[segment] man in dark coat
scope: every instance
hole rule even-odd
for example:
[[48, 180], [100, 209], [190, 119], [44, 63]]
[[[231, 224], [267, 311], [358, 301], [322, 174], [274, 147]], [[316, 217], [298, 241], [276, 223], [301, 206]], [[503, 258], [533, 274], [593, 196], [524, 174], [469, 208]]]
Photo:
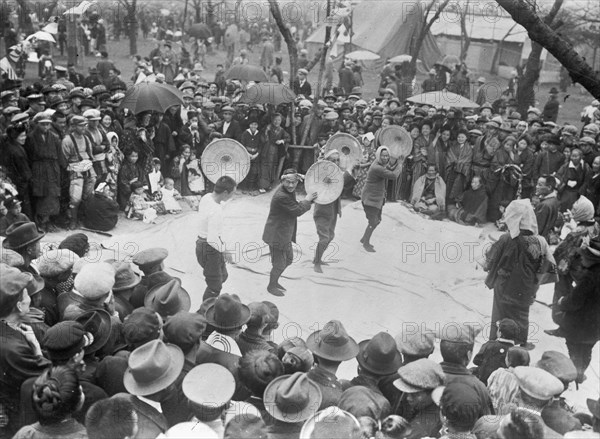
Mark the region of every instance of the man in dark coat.
[[300, 178], [295, 169], [286, 169], [281, 177], [281, 184], [275, 192], [271, 201], [270, 210], [264, 230], [262, 239], [269, 247], [271, 255], [272, 267], [269, 284], [266, 290], [271, 294], [283, 297], [285, 289], [278, 282], [279, 278], [286, 268], [293, 262], [293, 251], [292, 242], [296, 242], [297, 218], [309, 210], [312, 203], [317, 197], [317, 193], [307, 194], [304, 200], [298, 202], [296, 199], [295, 190]]
[[233, 119], [234, 109], [230, 106], [226, 106], [222, 108], [222, 112], [223, 120], [220, 128], [218, 131], [222, 134], [223, 138], [228, 138], [236, 140], [240, 139], [242, 133], [242, 129], [238, 121]]
[[306, 69], [302, 68], [298, 70], [297, 78], [293, 82], [293, 90], [296, 95], [302, 95], [307, 98], [312, 93], [312, 89], [310, 84], [307, 80], [308, 72]]
[[106, 231], [112, 230], [116, 225], [118, 221], [119, 206], [117, 202], [112, 199], [110, 195], [110, 188], [105, 182], [101, 182], [97, 187], [93, 196], [84, 201], [83, 206], [83, 216], [84, 214], [83, 224], [88, 228], [93, 230]]
[[579, 268], [574, 275], [576, 286], [566, 295], [559, 299], [558, 306], [565, 313], [561, 327], [565, 335], [566, 343], [570, 357], [577, 369], [577, 382], [581, 384], [586, 378], [584, 373], [591, 361], [592, 349], [600, 338], [600, 321], [598, 317], [600, 313], [600, 238], [596, 237], [589, 244], [587, 248], [580, 250], [580, 259], [572, 263]]
[[536, 194], [540, 198], [540, 202], [535, 208], [535, 212], [538, 228], [538, 233], [547, 240], [558, 218], [559, 205], [555, 190], [556, 186], [556, 179], [552, 176], [546, 175], [538, 178], [536, 189]]
[[352, 89], [354, 85], [354, 77], [351, 69], [348, 64], [344, 63], [340, 69], [338, 75], [339, 73], [339, 87], [343, 90], [345, 95], [350, 94]]
[[139, 252], [133, 257], [132, 262], [137, 265], [144, 274], [140, 283], [135, 288], [130, 299], [130, 303], [136, 308], [144, 306], [144, 300], [147, 292], [154, 287], [159, 285], [163, 285], [174, 279], [174, 277], [163, 271], [164, 267], [164, 261], [168, 255], [168, 251], [163, 248], [151, 248]]
[[544, 107], [543, 112], [543, 118], [545, 122], [551, 121], [556, 123], [560, 106], [558, 99], [558, 90], [553, 86], [550, 91], [550, 98]]

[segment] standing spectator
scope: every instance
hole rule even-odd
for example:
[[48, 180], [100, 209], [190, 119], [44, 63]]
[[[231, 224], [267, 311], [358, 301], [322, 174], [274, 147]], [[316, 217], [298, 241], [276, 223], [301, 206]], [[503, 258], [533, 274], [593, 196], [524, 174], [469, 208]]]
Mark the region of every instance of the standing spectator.
[[558, 116], [560, 105], [558, 98], [558, 91], [556, 87], [552, 87], [549, 93], [550, 97], [548, 101], [545, 105], [543, 111], [543, 118], [544, 122], [549, 121], [556, 123]]
[[536, 221], [540, 236], [542, 236], [547, 240], [549, 239], [551, 234], [558, 219], [559, 207], [556, 191], [556, 179], [550, 175], [544, 175], [537, 179], [536, 190], [536, 195], [539, 197], [540, 201], [535, 208]]
[[[271, 69], [270, 74], [271, 82], [274, 82], [283, 83], [284, 79], [283, 71], [281, 65], [282, 67], [282, 60], [281, 56], [276, 56], [275, 59], [275, 64]], [[272, 80], [275, 79], [276, 81]]]
[[344, 61], [339, 71], [339, 82], [338, 87], [342, 90], [345, 95], [350, 95], [351, 91], [354, 86], [354, 77], [353, 73], [351, 69], [352, 61]]
[[16, 187], [19, 197], [23, 203], [22, 208], [23, 212], [28, 218], [32, 218], [32, 209], [30, 197], [31, 183], [32, 173], [26, 151], [24, 148], [27, 138], [26, 126], [23, 124], [11, 125], [7, 130], [7, 141], [3, 149], [1, 163], [6, 169], [7, 176], [9, 177]]
[[273, 58], [275, 50], [272, 42], [270, 36], [263, 36], [263, 46], [261, 55], [260, 64], [265, 72], [269, 72], [273, 64]]
[[37, 123], [33, 131], [28, 135], [25, 147], [30, 158], [32, 175], [31, 184], [31, 192], [35, 203], [36, 223], [40, 230], [52, 232], [57, 230], [50, 221], [50, 217], [58, 215], [60, 208], [59, 198], [61, 191], [61, 169], [66, 166], [62, 152], [60, 138], [50, 131], [51, 118], [40, 112], [41, 116], [37, 118]]
[[294, 93], [297, 95], [302, 95], [307, 98], [312, 92], [311, 85], [307, 80], [308, 72], [305, 68], [300, 68], [297, 73], [297, 77], [292, 84]]

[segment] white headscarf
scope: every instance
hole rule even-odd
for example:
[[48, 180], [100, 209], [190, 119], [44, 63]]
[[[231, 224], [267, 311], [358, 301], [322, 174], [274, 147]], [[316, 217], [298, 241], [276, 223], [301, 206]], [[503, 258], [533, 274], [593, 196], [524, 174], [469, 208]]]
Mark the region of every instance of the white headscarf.
[[504, 219], [512, 239], [520, 235], [520, 230], [526, 230], [531, 231], [534, 235], [538, 235], [538, 228], [537, 221], [533, 207], [529, 199], [522, 199], [518, 200], [514, 200], [507, 206]]

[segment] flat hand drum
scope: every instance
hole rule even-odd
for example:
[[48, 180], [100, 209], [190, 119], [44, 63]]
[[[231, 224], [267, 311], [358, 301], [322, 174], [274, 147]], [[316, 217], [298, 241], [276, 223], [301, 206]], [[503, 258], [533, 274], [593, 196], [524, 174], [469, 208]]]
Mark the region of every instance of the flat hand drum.
[[402, 127], [394, 125], [390, 125], [380, 130], [378, 137], [378, 142], [380, 146], [382, 145], [388, 147], [391, 157], [397, 159], [401, 156], [405, 158], [412, 153], [413, 143], [409, 133]]
[[342, 193], [344, 185], [343, 171], [334, 163], [327, 160], [320, 160], [312, 165], [306, 173], [304, 183], [307, 194], [317, 192], [318, 196], [314, 203], [321, 204], [328, 204], [338, 199]]
[[201, 158], [201, 165], [203, 173], [212, 183], [216, 183], [219, 178], [226, 175], [234, 179], [237, 185], [242, 182], [249, 172], [251, 164], [250, 156], [244, 146], [238, 142], [232, 139], [216, 139], [207, 146], [204, 151]]
[[360, 142], [352, 135], [345, 133], [337, 133], [329, 138], [324, 148], [325, 153], [334, 149], [340, 152], [340, 166], [344, 169], [348, 170], [352, 169], [353, 165], [359, 163], [362, 158], [362, 148]]

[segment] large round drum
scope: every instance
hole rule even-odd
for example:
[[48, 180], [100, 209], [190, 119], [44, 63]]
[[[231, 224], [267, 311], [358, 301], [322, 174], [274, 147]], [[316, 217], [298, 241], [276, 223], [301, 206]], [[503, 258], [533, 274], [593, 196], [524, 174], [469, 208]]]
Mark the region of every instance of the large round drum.
[[306, 173], [304, 183], [307, 194], [317, 192], [318, 196], [314, 203], [321, 204], [328, 204], [338, 199], [342, 193], [344, 185], [343, 172], [337, 164], [327, 160], [320, 160], [313, 164]]
[[232, 139], [216, 139], [209, 144], [205, 149], [201, 158], [201, 165], [203, 173], [212, 183], [216, 183], [219, 178], [226, 175], [234, 179], [237, 185], [242, 182], [249, 172], [251, 164], [250, 156], [244, 146], [238, 142]]
[[331, 150], [336, 150], [340, 152], [340, 167], [343, 170], [351, 170], [355, 164], [359, 163], [362, 157], [362, 149], [359, 141], [351, 135], [346, 133], [336, 133], [329, 138], [324, 148], [324, 152], [326, 153]]
[[412, 153], [413, 143], [409, 133], [402, 127], [395, 125], [390, 125], [380, 130], [377, 139], [378, 146], [384, 145], [389, 148], [391, 158], [407, 157]]

